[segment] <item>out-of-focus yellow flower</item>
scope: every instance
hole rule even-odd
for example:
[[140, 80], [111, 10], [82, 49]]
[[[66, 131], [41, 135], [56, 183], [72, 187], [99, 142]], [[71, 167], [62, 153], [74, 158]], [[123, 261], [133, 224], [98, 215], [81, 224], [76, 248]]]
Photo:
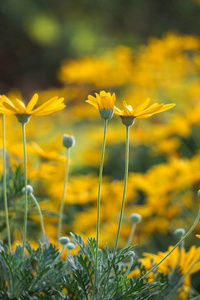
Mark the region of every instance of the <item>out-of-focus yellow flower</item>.
[[51, 114], [51, 113], [62, 110], [65, 106], [63, 102], [65, 98], [62, 98], [54, 97], [47, 101], [37, 108], [33, 109], [37, 103], [38, 101], [38, 94], [34, 94], [26, 107], [22, 100], [20, 100], [16, 98], [15, 100], [11, 100], [7, 97], [4, 95], [0, 96], [1, 102], [0, 113], [3, 113], [11, 115], [25, 115], [32, 116], [30, 115], [41, 116]]
[[198, 234], [196, 234], [196, 237], [200, 239], [200, 235]]
[[108, 119], [112, 118], [114, 111], [115, 107], [114, 105], [116, 100], [115, 93], [112, 94], [108, 92], [107, 94], [105, 91], [101, 91], [100, 94], [96, 93], [95, 92], [96, 97], [94, 97], [90, 95], [88, 96], [88, 100], [86, 100], [86, 102], [92, 105], [97, 109], [99, 110], [100, 116], [104, 119]]
[[[200, 261], [196, 261], [200, 255], [200, 247], [196, 248], [197, 247], [193, 246], [187, 252], [183, 247], [179, 262], [178, 267], [182, 275], [187, 274], [184, 279], [183, 284], [180, 288], [180, 292], [177, 298], [181, 300], [189, 298], [187, 296], [190, 290], [191, 279], [191, 275], [199, 271], [200, 269]], [[171, 254], [171, 255], [164, 260], [158, 267], [158, 272], [171, 275], [176, 265], [179, 258], [180, 252], [178, 247]], [[153, 260], [153, 264], [159, 263], [158, 262], [174, 247], [170, 245], [167, 252], [158, 252], [157, 254], [145, 253], [143, 254], [145, 258], [141, 259], [140, 260], [145, 267], [147, 271], [151, 269]], [[137, 270], [135, 270], [129, 274], [129, 277], [137, 276]], [[153, 273], [149, 273], [149, 280], [152, 280]]]
[[36, 142], [32, 142], [30, 145], [29, 150], [29, 152], [31, 152], [39, 155], [42, 159], [47, 160], [55, 161], [66, 162], [66, 157], [60, 155], [55, 151], [49, 151], [51, 150], [46, 151], [39, 146]]
[[123, 110], [118, 109], [120, 108], [115, 107], [115, 113], [120, 116], [124, 117], [143, 118], [148, 118], [155, 114], [168, 110], [176, 105], [174, 104], [170, 104], [164, 105], [163, 103], [161, 104], [156, 103], [147, 108], [148, 105], [150, 101], [150, 98], [147, 98], [139, 104], [136, 108], [137, 109], [133, 109], [131, 105], [127, 105], [127, 104], [124, 100], [123, 103]]

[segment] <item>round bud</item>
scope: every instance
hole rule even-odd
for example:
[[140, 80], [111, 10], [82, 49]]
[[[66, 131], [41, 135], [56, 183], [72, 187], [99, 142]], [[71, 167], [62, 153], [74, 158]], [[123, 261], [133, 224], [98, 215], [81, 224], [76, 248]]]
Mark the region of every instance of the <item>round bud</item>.
[[136, 223], [137, 223], [141, 222], [142, 218], [140, 214], [134, 213], [133, 212], [130, 216], [130, 218], [131, 222]]
[[181, 228], [179, 228], [174, 231], [174, 235], [179, 236], [177, 237], [182, 237], [185, 233], [185, 229]]
[[68, 134], [64, 134], [63, 137], [62, 142], [64, 147], [69, 148], [74, 147], [75, 143], [75, 139], [73, 135]]
[[200, 197], [200, 191], [199, 189], [197, 193], [198, 197], [199, 199]]
[[[31, 185], [27, 185], [27, 193], [28, 195], [33, 194], [33, 189]], [[22, 188], [22, 193], [25, 194], [25, 187]]]
[[75, 244], [71, 242], [67, 243], [67, 247], [70, 251], [71, 250], [75, 248]]
[[61, 237], [60, 236], [59, 241], [62, 245], [65, 245], [69, 243], [70, 239], [67, 237]]

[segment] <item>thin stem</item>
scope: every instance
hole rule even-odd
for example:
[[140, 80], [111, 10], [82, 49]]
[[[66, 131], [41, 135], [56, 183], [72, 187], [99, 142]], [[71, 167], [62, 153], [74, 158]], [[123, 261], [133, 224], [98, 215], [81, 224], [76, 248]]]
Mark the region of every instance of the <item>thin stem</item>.
[[106, 140], [107, 128], [107, 124], [108, 120], [106, 118], [104, 121], [104, 133], [102, 145], [101, 156], [99, 174], [98, 192], [97, 203], [97, 216], [96, 235], [96, 251], [95, 264], [94, 283], [94, 295], [93, 300], [98, 289], [97, 275], [98, 267], [98, 257], [99, 241], [99, 237], [100, 219], [100, 206], [101, 188], [102, 179], [103, 167], [104, 159]]
[[64, 202], [66, 193], [68, 177], [69, 175], [69, 169], [70, 153], [70, 148], [67, 148], [67, 152], [66, 156], [67, 154], [66, 170], [64, 182], [63, 192], [62, 197], [60, 209], [59, 219], [58, 230], [58, 236], [57, 247], [59, 247], [59, 240], [61, 236], [62, 224], [63, 216]]
[[5, 133], [5, 116], [6, 115], [2, 114], [2, 128], [3, 146], [3, 188], [4, 198], [5, 214], [6, 218], [7, 234], [8, 244], [10, 252], [11, 252], [11, 240], [10, 229], [9, 220], [8, 211], [7, 196], [7, 192], [6, 175], [6, 150]]
[[145, 274], [140, 278], [143, 279], [145, 278], [161, 264], [175, 249], [189, 236], [198, 223], [199, 222], [200, 214], [200, 208], [197, 215], [197, 216], [192, 226], [189, 230], [179, 241], [172, 249], [172, 250], [169, 251], [162, 260], [155, 265]]
[[132, 226], [130, 235], [127, 242], [126, 247], [128, 247], [130, 245], [134, 235], [136, 228], [136, 223], [133, 223]]
[[26, 132], [25, 127], [26, 123], [22, 123], [22, 127], [23, 141], [24, 161], [24, 183], [25, 191], [24, 208], [24, 225], [23, 242], [23, 253], [26, 246], [26, 242], [27, 228], [27, 222], [28, 204], [27, 187], [27, 160], [26, 143]]
[[33, 200], [38, 210], [38, 211], [40, 218], [40, 222], [43, 235], [44, 240], [45, 238], [45, 231], [43, 217], [39, 204], [35, 196], [31, 193], [30, 196]]
[[[126, 126], [126, 142], [125, 159], [125, 168], [124, 181], [124, 185], [122, 201], [120, 215], [118, 226], [117, 234], [116, 238], [115, 247], [114, 247], [112, 263], [109, 269], [108, 270], [108, 274], [106, 279], [106, 283], [108, 282], [114, 260], [118, 245], [120, 231], [122, 220], [124, 207], [125, 201], [126, 192], [128, 175], [129, 156], [129, 126]], [[105, 283], [104, 288], [103, 295], [105, 295], [105, 291], [106, 285]]]
[[122, 201], [120, 215], [119, 221], [117, 234], [116, 239], [113, 255], [113, 257], [114, 257], [117, 250], [119, 238], [121, 226], [123, 215], [125, 200], [127, 184], [128, 174], [129, 156], [129, 126], [126, 126], [126, 143], [125, 160], [125, 170], [124, 181], [124, 185]]

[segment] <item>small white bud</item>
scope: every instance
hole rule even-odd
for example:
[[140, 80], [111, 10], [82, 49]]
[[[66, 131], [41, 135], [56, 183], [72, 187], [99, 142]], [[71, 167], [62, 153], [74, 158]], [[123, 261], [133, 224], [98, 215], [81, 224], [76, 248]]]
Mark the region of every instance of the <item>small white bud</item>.
[[134, 213], [133, 212], [130, 216], [130, 218], [131, 222], [136, 223], [137, 223], [141, 222], [142, 218], [140, 214]]
[[71, 250], [75, 248], [75, 244], [71, 242], [67, 243], [67, 247], [70, 251]]
[[[31, 185], [27, 185], [27, 193], [28, 195], [33, 194], [33, 187]], [[22, 193], [25, 194], [25, 187], [22, 188]]]
[[179, 236], [177, 237], [182, 237], [185, 233], [185, 229], [181, 228], [179, 228], [174, 231], [174, 235]]
[[65, 245], [69, 243], [70, 239], [67, 237], [61, 237], [60, 239], [59, 237], [59, 242], [63, 245]]

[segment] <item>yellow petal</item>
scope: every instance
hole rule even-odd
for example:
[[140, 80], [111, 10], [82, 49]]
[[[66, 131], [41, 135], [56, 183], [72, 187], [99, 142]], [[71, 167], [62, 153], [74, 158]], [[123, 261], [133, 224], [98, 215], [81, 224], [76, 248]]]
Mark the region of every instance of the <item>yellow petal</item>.
[[31, 112], [34, 113], [34, 114], [40, 112], [47, 107], [49, 107], [53, 104], [57, 104], [55, 103], [59, 104], [59, 103], [64, 101], [64, 98], [52, 97], [54, 98], [52, 98], [44, 103], [36, 109]]
[[163, 106], [158, 112], [155, 113], [158, 113], [163, 112], [170, 109], [176, 105], [172, 103], [173, 104], [168, 104]]
[[5, 96], [7, 95], [1, 95], [2, 103], [6, 103], [5, 102], [7, 103], [14, 108], [15, 108], [15, 107], [11, 100], [7, 97]]
[[3, 108], [5, 107], [0, 107], [0, 114], [3, 114], [12, 115], [16, 113], [14, 112], [9, 109]]
[[39, 94], [35, 93], [29, 102], [26, 109], [27, 114], [30, 114], [31, 112], [31, 111], [36, 104], [38, 100], [38, 95]]
[[123, 110], [121, 110], [115, 106], [114, 107], [114, 113], [118, 115], [122, 115], [123, 114], [122, 111]]
[[98, 108], [98, 104], [95, 102], [90, 100], [86, 100], [86, 102], [90, 104], [96, 108], [97, 110]]
[[147, 98], [141, 102], [136, 108], [134, 111], [134, 115], [135, 115], [139, 113], [145, 109], [148, 105], [150, 101], [150, 98]]
[[142, 119], [151, 117], [153, 114], [150, 114], [146, 115], [138, 116], [137, 119]]
[[15, 113], [19, 113], [19, 110], [15, 107], [12, 105], [9, 104], [11, 103], [3, 102], [2, 107], [3, 108], [4, 108], [11, 111], [11, 112], [15, 114]]
[[50, 114], [61, 110], [65, 108], [66, 107], [65, 104], [60, 104], [60, 105], [54, 108], [55, 109], [46, 110], [48, 109], [44, 110], [40, 111], [41, 112], [31, 113], [36, 116], [41, 116]]
[[148, 108], [137, 114], [134, 114], [136, 117], [144, 115], [148, 114], [146, 115], [154, 113], [159, 110], [164, 106], [164, 104], [160, 104], [160, 105], [156, 103], [154, 104]]
[[13, 99], [15, 100], [12, 100], [12, 102], [18, 110], [19, 114], [23, 114], [26, 113], [26, 108], [24, 104], [21, 100], [17, 99]]
[[123, 106], [124, 110], [123, 114], [128, 116], [132, 116], [133, 114], [133, 109], [131, 105], [127, 105], [127, 104], [124, 100], [123, 102]]

